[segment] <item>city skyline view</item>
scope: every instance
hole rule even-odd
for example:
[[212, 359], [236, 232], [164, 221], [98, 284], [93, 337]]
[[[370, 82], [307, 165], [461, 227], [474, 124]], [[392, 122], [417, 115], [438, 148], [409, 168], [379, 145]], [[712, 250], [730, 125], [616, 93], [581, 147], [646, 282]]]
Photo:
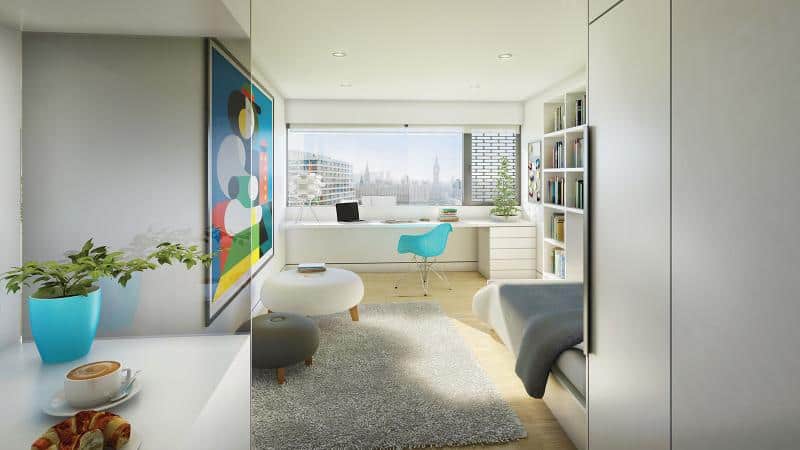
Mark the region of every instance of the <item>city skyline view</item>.
[[[333, 204], [340, 201], [353, 200], [361, 201], [363, 196], [392, 197], [397, 204], [460, 205], [463, 197], [462, 169], [462, 137], [461, 133], [423, 132], [318, 132], [289, 131], [289, 176], [312, 172], [320, 175], [325, 186], [321, 195], [312, 201], [313, 204]], [[297, 203], [299, 199], [294, 199], [289, 202]]]
[[461, 132], [405, 132], [383, 131], [379, 132], [341, 131], [332, 131], [294, 132], [290, 131], [288, 142], [289, 151], [307, 152], [351, 163], [353, 167], [353, 182], [358, 183], [368, 166], [371, 176], [376, 179], [384, 179], [399, 182], [406, 177], [413, 181], [431, 181], [433, 163], [438, 158], [440, 170], [439, 178], [443, 183], [461, 179], [463, 175], [463, 138]]

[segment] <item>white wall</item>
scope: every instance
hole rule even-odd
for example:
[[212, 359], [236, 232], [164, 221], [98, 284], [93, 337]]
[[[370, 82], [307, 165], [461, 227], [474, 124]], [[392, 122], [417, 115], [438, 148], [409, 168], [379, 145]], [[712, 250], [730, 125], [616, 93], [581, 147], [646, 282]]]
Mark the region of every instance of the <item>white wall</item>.
[[523, 111], [521, 102], [501, 102], [387, 101], [295, 100], [289, 99], [286, 106], [286, 119], [289, 124], [386, 125], [410, 124], [415, 125], [520, 125], [523, 119]]
[[[21, 116], [21, 35], [18, 31], [0, 27], [0, 104], [0, 272], [4, 272], [12, 266], [20, 265], [21, 259], [20, 188], [20, 138]], [[21, 303], [19, 294], [6, 294], [5, 285], [0, 285], [0, 347], [18, 341], [21, 331]]]
[[[524, 118], [521, 129], [521, 166], [523, 170], [523, 179], [527, 181], [527, 167], [528, 161], [527, 152], [528, 142], [540, 139], [544, 132], [543, 104], [564, 93], [586, 85], [586, 69], [581, 70], [526, 100], [523, 106]], [[521, 183], [521, 192], [520, 197], [523, 201], [523, 207], [527, 215], [537, 221], [541, 213], [539, 206], [527, 202], [527, 183]], [[537, 249], [542, 248], [543, 227], [537, 227]], [[542, 260], [537, 256], [537, 271], [542, 272]]]
[[[57, 259], [91, 236], [96, 242], [134, 251], [166, 239], [203, 244], [207, 229], [206, 179], [207, 175], [205, 43], [203, 39], [118, 37], [24, 33], [23, 38], [23, 166], [25, 201], [24, 260]], [[136, 335], [229, 332], [250, 316], [250, 293], [246, 288], [207, 329], [204, 325], [204, 304], [207, 290], [205, 270], [174, 267], [143, 274], [124, 290], [104, 284], [104, 302], [99, 335]], [[282, 99], [276, 95], [276, 116], [282, 113]], [[280, 236], [276, 236], [276, 255], [282, 255]], [[283, 174], [280, 158], [276, 157], [276, 174]], [[269, 266], [281, 265], [279, 256], [274, 256]], [[282, 135], [280, 123], [276, 123], [276, 139]], [[285, 184], [278, 178], [276, 190]], [[281, 209], [276, 210], [278, 224]]]

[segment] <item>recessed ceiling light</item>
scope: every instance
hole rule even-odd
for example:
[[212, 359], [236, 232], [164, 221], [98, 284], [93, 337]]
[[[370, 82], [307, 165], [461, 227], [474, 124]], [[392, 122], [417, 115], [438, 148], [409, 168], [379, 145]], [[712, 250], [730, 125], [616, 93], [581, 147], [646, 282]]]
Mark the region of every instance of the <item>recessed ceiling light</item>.
[[346, 52], [345, 52], [341, 50], [331, 52], [332, 56], [339, 58], [347, 56]]
[[348, 82], [342, 82], [341, 84], [340, 82], [340, 87], [348, 88], [352, 86], [352, 84]]
[[499, 59], [504, 60], [511, 59], [513, 55], [510, 53], [500, 53], [498, 56]]

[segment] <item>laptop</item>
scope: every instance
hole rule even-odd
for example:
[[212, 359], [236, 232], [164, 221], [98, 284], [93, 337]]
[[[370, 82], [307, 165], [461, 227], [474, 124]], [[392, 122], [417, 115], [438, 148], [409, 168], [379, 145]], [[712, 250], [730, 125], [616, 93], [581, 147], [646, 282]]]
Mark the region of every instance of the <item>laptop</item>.
[[345, 202], [343, 203], [339, 203], [335, 205], [336, 209], [337, 219], [338, 222], [364, 222], [359, 217], [358, 202]]

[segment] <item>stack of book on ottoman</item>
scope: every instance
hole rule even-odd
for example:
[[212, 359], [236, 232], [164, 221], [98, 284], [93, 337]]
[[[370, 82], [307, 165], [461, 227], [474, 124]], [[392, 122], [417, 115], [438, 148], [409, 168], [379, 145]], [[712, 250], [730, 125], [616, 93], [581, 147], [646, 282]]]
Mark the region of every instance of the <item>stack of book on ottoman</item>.
[[326, 271], [326, 263], [300, 263], [297, 269], [298, 273], [315, 273], [322, 272]]

